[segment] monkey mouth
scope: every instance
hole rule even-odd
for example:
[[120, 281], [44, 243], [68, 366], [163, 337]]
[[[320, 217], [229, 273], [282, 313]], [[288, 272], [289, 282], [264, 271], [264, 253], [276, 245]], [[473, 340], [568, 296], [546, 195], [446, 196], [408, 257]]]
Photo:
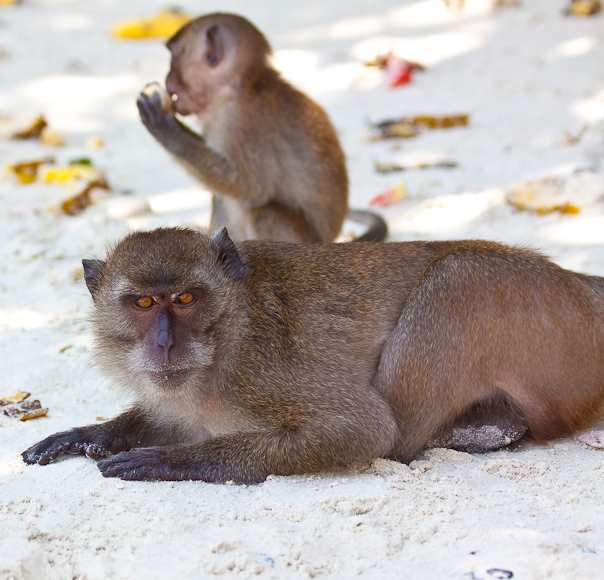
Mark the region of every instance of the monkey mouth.
[[148, 371], [148, 373], [155, 384], [161, 387], [172, 387], [177, 386], [185, 382], [190, 375], [191, 371], [188, 369], [166, 369], [154, 371]]

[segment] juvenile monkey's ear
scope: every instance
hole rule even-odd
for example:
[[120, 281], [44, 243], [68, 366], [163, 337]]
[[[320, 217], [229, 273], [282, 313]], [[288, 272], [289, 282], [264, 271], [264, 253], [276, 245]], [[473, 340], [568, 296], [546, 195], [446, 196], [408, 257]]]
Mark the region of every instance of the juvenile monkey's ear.
[[83, 259], [82, 262], [84, 270], [84, 278], [87, 286], [93, 298], [94, 298], [100, 287], [106, 262], [101, 260], [89, 259]]
[[217, 255], [218, 260], [228, 274], [236, 280], [242, 279], [245, 275], [247, 270], [240, 258], [234, 243], [228, 234], [227, 228], [223, 227], [217, 235], [210, 242], [211, 248]]
[[217, 25], [213, 25], [206, 31], [206, 47], [205, 58], [210, 67], [214, 68], [221, 62], [224, 55], [224, 44], [222, 35]]

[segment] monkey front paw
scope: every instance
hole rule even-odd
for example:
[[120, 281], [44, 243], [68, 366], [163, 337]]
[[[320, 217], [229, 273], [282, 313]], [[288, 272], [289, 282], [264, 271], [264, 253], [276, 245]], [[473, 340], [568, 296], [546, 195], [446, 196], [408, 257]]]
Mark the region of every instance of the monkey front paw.
[[123, 480], [141, 480], [148, 479], [177, 480], [190, 479], [181, 472], [171, 467], [162, 457], [162, 449], [158, 447], [134, 449], [124, 452], [98, 463], [98, 467], [104, 477], [117, 477]]
[[85, 454], [91, 458], [95, 458], [107, 457], [111, 455], [108, 449], [100, 443], [91, 441], [89, 436], [87, 436], [78, 429], [57, 433], [32, 446], [21, 454], [25, 463], [30, 464], [38, 463], [40, 465], [46, 465], [55, 459], [61, 454]]
[[166, 113], [163, 107], [159, 94], [155, 93], [150, 96], [144, 92], [139, 95], [137, 104], [142, 122], [152, 135], [167, 148], [171, 140], [168, 138], [181, 133], [181, 123], [170, 113]]

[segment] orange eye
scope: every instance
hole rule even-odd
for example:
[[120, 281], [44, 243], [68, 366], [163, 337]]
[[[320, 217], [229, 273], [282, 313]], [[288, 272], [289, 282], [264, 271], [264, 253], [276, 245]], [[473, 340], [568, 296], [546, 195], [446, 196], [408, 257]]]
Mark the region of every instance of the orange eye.
[[178, 298], [180, 303], [185, 304], [189, 304], [193, 301], [194, 297], [192, 293], [186, 292], [182, 293], [178, 296]]
[[147, 308], [151, 307], [153, 303], [153, 299], [151, 297], [145, 296], [144, 297], [140, 297], [137, 301], [137, 305], [142, 308]]

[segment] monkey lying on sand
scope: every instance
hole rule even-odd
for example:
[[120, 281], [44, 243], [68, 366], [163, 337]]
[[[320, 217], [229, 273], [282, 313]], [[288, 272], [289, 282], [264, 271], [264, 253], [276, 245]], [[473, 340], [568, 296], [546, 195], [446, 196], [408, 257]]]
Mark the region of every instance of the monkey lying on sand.
[[[264, 36], [247, 19], [231, 14], [211, 14], [199, 18], [184, 26], [167, 44], [172, 55], [171, 68], [166, 80], [168, 95], [161, 92], [143, 91], [138, 100], [141, 119], [149, 131], [170, 154], [214, 193], [210, 228], [227, 226], [241, 238], [297, 242], [331, 242], [338, 236], [347, 213], [348, 180], [344, 156], [337, 135], [324, 110], [308, 97], [283, 80], [269, 62], [271, 48]], [[380, 216], [369, 211], [351, 210], [347, 216], [369, 228], [357, 241], [383, 241], [387, 234], [386, 224]], [[203, 129], [203, 137], [192, 132], [174, 116], [174, 112], [183, 115], [197, 115]]]
[[[589, 426], [604, 400], [604, 279], [564, 270], [536, 253], [484, 241], [420, 242], [377, 244], [287, 244], [263, 241], [232, 242], [225, 228], [214, 237], [184, 229], [162, 229], [129, 235], [110, 252], [106, 260], [84, 260], [85, 280], [94, 300], [95, 355], [100, 367], [118, 383], [133, 391], [136, 402], [131, 409], [107, 423], [83, 427], [48, 437], [23, 453], [24, 462], [46, 464], [64, 452], [107, 458], [98, 465], [104, 476], [130, 480], [147, 479], [261, 482], [270, 474], [299, 474], [366, 464], [378, 456], [408, 462], [428, 446], [443, 443], [460, 450], [479, 451], [503, 446], [529, 432], [538, 441], [563, 436]], [[460, 429], [476, 437], [464, 442], [453, 435]], [[501, 436], [494, 439], [480, 435], [496, 428]]]

